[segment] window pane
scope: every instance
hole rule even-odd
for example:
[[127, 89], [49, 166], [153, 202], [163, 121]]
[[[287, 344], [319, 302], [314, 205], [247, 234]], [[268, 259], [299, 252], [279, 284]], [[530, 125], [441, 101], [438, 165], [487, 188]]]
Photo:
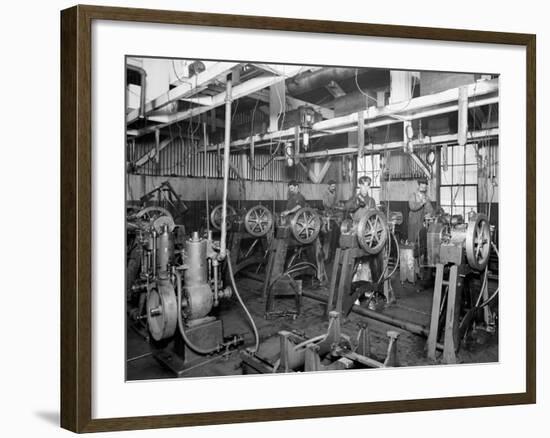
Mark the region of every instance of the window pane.
[[475, 186], [468, 186], [466, 187], [465, 188], [465, 204], [468, 205], [477, 205], [477, 187]]
[[465, 183], [468, 184], [477, 184], [477, 180], [478, 174], [477, 164], [473, 165], [469, 165], [465, 166]]
[[465, 183], [464, 179], [465, 167], [461, 165], [462, 166], [453, 166], [453, 184], [456, 185], [462, 185]]
[[453, 165], [465, 164], [464, 163], [464, 147], [462, 146], [455, 146], [452, 148], [453, 152]]
[[370, 175], [372, 176], [372, 186], [378, 187], [380, 186], [379, 173], [378, 171], [375, 171], [374, 175]]
[[441, 186], [440, 191], [441, 204], [446, 205], [450, 205], [451, 203], [451, 187], [442, 187]]
[[453, 181], [452, 180], [452, 167], [450, 166], [449, 165], [446, 171], [442, 168], [441, 171], [441, 184], [444, 185], [452, 185]]
[[477, 164], [476, 151], [477, 148], [475, 144], [467, 144], [466, 147], [466, 160], [464, 164]]
[[444, 211], [446, 213], [451, 214], [451, 206], [449, 205], [441, 205], [441, 207]]
[[453, 187], [452, 194], [452, 205], [459, 206], [465, 205], [464, 204], [464, 187], [462, 186], [456, 186], [458, 187]]
[[374, 199], [375, 200], [377, 205], [380, 203], [380, 189], [378, 188], [372, 188], [371, 191], [371, 195]]
[[379, 161], [380, 155], [378, 154], [372, 156], [372, 161], [374, 165], [375, 170], [378, 170], [380, 166]]

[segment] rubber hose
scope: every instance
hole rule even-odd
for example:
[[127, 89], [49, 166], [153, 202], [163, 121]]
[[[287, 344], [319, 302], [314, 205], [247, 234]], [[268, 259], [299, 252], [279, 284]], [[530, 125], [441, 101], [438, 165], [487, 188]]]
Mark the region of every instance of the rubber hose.
[[253, 329], [255, 340], [255, 345], [252, 351], [254, 353], [258, 351], [259, 347], [259, 336], [257, 328], [255, 323], [252, 317], [244, 303], [238, 291], [234, 278], [232, 265], [230, 261], [230, 254], [228, 250], [226, 258], [226, 261], [228, 268], [229, 275], [231, 283], [238, 300], [250, 321]]
[[219, 346], [214, 347], [210, 349], [203, 349], [198, 347], [192, 343], [186, 335], [185, 331], [183, 327], [183, 323], [181, 315], [181, 274], [177, 271], [175, 272], [176, 278], [177, 304], [177, 318], [178, 326], [180, 333], [186, 344], [191, 350], [198, 354], [203, 355], [208, 355], [219, 351]]
[[[378, 284], [391, 278], [395, 273], [400, 263], [400, 247], [396, 237], [394, 233], [390, 233], [392, 236], [395, 243], [397, 252], [396, 257], [396, 263], [392, 271], [389, 275], [379, 279]], [[383, 272], [382, 274], [386, 273], [388, 264], [386, 267]], [[391, 247], [390, 245], [390, 249], [391, 251]]]

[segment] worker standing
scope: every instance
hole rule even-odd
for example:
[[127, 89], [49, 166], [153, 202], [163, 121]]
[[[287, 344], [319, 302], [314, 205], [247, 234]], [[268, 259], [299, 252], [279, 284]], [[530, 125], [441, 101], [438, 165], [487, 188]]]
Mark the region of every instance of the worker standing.
[[418, 189], [410, 197], [408, 202], [409, 206], [408, 227], [408, 241], [415, 244], [418, 240], [419, 233], [423, 226], [424, 218], [427, 215], [434, 215], [434, 209], [427, 193], [428, 185], [427, 180], [423, 179], [418, 181]]
[[369, 210], [376, 209], [376, 201], [369, 194], [369, 192], [372, 180], [369, 176], [363, 176], [358, 179], [358, 192], [350, 199], [343, 204], [344, 208], [352, 212], [352, 218], [354, 222], [358, 222]]
[[338, 203], [336, 189], [336, 181], [330, 180], [326, 189], [322, 196], [322, 201], [324, 209], [331, 212], [336, 208]]
[[[349, 292], [354, 298], [355, 304], [360, 304], [361, 300], [366, 298], [371, 293], [380, 296], [382, 284], [377, 281], [383, 276], [384, 256], [384, 252], [380, 250], [380, 253], [373, 255], [366, 255], [358, 259], [353, 273], [351, 290]], [[358, 189], [355, 195], [349, 200], [344, 203], [344, 208], [352, 212], [352, 219], [354, 223], [358, 222], [371, 210], [376, 208], [376, 201], [369, 194], [372, 179], [368, 176], [363, 176], [358, 179]]]
[[302, 194], [300, 193], [299, 184], [297, 181], [293, 180], [288, 183], [288, 196], [287, 200], [286, 209], [280, 214], [284, 217], [297, 212], [301, 208], [305, 207], [307, 204], [306, 200]]

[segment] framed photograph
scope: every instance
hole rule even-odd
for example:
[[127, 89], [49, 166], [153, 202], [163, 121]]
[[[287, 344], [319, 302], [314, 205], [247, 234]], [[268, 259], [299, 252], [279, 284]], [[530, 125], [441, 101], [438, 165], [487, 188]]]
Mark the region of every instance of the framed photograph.
[[88, 6], [76, 6], [61, 12], [61, 426], [78, 433], [536, 403], [536, 335], [535, 35], [478, 31]]

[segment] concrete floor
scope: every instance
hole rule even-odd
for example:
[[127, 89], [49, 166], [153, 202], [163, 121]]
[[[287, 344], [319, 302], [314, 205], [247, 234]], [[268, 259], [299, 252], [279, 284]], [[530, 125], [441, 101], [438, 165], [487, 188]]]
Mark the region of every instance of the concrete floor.
[[[256, 323], [261, 339], [259, 355], [266, 357], [273, 356], [273, 351], [278, 350], [278, 332], [284, 330], [304, 332], [307, 337], [313, 337], [325, 333], [329, 322], [324, 315], [324, 305], [307, 297], [303, 298], [302, 314], [296, 319], [282, 317], [269, 320], [264, 319], [264, 301], [261, 296], [262, 284], [254, 280], [241, 277], [237, 279], [239, 290]], [[373, 358], [384, 361], [388, 343], [387, 330], [395, 330], [400, 333], [398, 341], [398, 358], [401, 366], [433, 365], [434, 363], [426, 358], [425, 350], [425, 339], [401, 329], [351, 313], [342, 323], [342, 332], [354, 338], [357, 332], [358, 322], [367, 322], [370, 330], [371, 350]], [[422, 287], [407, 284], [403, 287], [397, 279], [392, 285], [398, 302], [379, 311], [392, 316], [428, 327], [432, 300], [432, 286]], [[128, 324], [127, 337], [127, 380], [173, 378], [174, 374], [161, 365], [150, 353], [148, 342]], [[458, 354], [458, 363], [485, 363], [498, 361], [498, 333], [490, 334], [480, 330], [471, 335]], [[254, 342], [251, 326], [237, 299], [234, 297], [220, 305], [219, 316], [224, 323], [224, 335], [237, 334], [244, 335], [246, 346], [251, 346]], [[238, 350], [224, 357], [211, 359], [208, 363], [190, 370], [186, 373], [186, 377], [193, 377], [242, 374]], [[293, 309], [295, 300], [282, 298], [276, 302], [277, 310]], [[328, 295], [326, 288], [322, 287], [313, 288], [305, 282], [304, 287]]]

